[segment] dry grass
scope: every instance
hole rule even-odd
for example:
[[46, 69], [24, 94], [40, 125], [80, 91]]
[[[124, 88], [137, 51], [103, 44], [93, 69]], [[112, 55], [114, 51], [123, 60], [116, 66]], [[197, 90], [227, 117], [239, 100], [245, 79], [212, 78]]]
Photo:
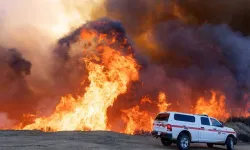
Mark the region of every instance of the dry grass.
[[245, 142], [250, 142], [250, 127], [247, 125], [241, 122], [228, 122], [224, 125], [232, 128], [237, 132], [237, 136], [240, 141]]

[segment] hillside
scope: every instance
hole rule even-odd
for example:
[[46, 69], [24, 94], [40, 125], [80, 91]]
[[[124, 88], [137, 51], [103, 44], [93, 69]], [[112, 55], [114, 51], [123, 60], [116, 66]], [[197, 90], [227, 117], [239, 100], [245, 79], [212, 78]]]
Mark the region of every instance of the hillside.
[[229, 122], [224, 125], [232, 128], [237, 132], [238, 139], [243, 142], [250, 142], [250, 127], [245, 124], [241, 122]]

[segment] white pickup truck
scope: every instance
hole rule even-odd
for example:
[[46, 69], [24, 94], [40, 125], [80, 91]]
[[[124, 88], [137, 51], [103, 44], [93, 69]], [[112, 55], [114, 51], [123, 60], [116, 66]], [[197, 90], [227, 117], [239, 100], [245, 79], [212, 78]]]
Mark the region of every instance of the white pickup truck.
[[226, 127], [216, 119], [205, 115], [200, 115], [190, 114], [175, 112], [163, 112], [158, 114], [154, 121], [152, 134], [153, 136], [161, 139], [161, 143], [165, 146], [169, 146], [175, 142], [180, 150], [188, 150], [191, 143], [207, 143], [207, 147], [213, 147], [213, 145], [226, 145], [228, 150], [233, 150], [235, 145], [237, 144], [237, 139], [236, 132], [231, 128]]

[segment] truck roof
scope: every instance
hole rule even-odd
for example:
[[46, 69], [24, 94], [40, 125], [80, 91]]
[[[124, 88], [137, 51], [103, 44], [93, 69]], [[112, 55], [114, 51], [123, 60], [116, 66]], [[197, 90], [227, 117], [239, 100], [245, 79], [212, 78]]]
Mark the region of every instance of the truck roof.
[[184, 114], [189, 115], [196, 115], [201, 116], [210, 117], [206, 114], [193, 114], [189, 113], [177, 112], [171, 111], [168, 111], [164, 112], [160, 112], [159, 114], [172, 113]]

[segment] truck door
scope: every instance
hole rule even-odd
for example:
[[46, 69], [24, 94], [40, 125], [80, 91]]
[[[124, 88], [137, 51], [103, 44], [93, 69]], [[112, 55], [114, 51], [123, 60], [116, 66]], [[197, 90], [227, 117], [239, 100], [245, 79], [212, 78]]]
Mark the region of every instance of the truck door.
[[215, 135], [216, 137], [216, 133], [213, 131], [214, 127], [212, 126], [211, 125], [211, 124], [208, 117], [201, 117], [200, 120], [201, 125], [200, 123], [199, 138], [199, 142], [211, 143], [216, 142]]
[[216, 129], [215, 133], [216, 131], [216, 142], [219, 143], [223, 143], [226, 137], [224, 136], [227, 136], [225, 132], [221, 132], [223, 131], [223, 125], [217, 120], [213, 118], [210, 118], [210, 120], [212, 124], [212, 126]]
[[182, 114], [175, 113], [174, 116], [172, 123], [173, 130], [172, 134], [173, 132], [173, 138], [177, 138], [180, 132], [184, 130], [186, 130], [190, 132], [192, 136], [192, 142], [196, 142], [198, 141], [199, 131], [199, 127], [197, 122], [196, 124], [197, 120], [196, 122], [196, 117], [194, 115]]

